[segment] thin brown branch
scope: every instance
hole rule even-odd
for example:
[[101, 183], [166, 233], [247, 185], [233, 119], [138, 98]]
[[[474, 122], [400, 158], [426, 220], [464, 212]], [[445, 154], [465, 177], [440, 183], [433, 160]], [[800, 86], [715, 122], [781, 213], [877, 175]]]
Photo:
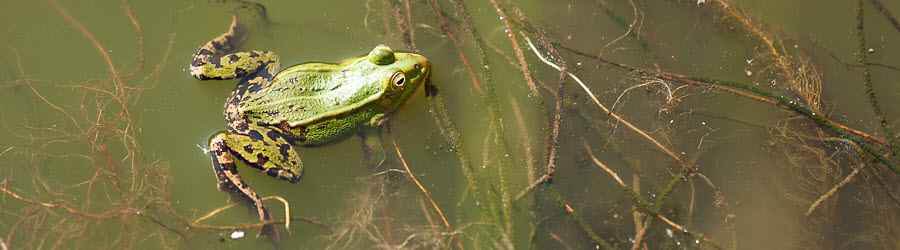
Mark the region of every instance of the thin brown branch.
[[[573, 48], [558, 42], [554, 42], [553, 44], [578, 55], [591, 58], [596, 59], [606, 64], [618, 67], [630, 71], [638, 72], [644, 74], [658, 76], [667, 80], [675, 81], [700, 86], [711, 86], [717, 89], [755, 100], [774, 105], [780, 108], [789, 109], [791, 108], [774, 100], [725, 86], [717, 85], [713, 85], [693, 80], [688, 76], [680, 74], [668, 72], [653, 72], [622, 63], [606, 59], [594, 54], [589, 53]], [[881, 139], [863, 132], [841, 124], [826, 118], [827, 121], [833, 125], [848, 132], [874, 141], [883, 145], [888, 145], [888, 143]]]
[[608, 47], [612, 45], [631, 34], [633, 29], [636, 25], [638, 20], [638, 9], [634, 3], [633, 0], [628, 0], [628, 1], [632, 7], [633, 11], [633, 15], [634, 19], [632, 23], [628, 26], [628, 28], [625, 33], [624, 33], [612, 41], [608, 43], [602, 48], [598, 54], [601, 58], [603, 54], [603, 53]]
[[452, 31], [449, 25], [443, 16], [441, 7], [436, 0], [430, 0], [431, 5], [441, 25], [442, 30], [447, 37], [451, 40], [457, 52], [459, 57], [462, 61], [465, 66], [473, 84], [475, 88], [480, 95], [483, 94], [483, 91], [476, 76], [465, 55], [463, 49], [458, 40]]
[[135, 74], [144, 67], [145, 63], [145, 57], [144, 48], [145, 50], [143, 33], [139, 23], [134, 15], [132, 8], [127, 0], [122, 0], [123, 8], [126, 14], [134, 27], [137, 34], [139, 52], [138, 56], [139, 60], [139, 65], [131, 72], [124, 77], [129, 78]]
[[832, 196], [841, 188], [847, 184], [867, 165], [862, 164], [856, 168], [847, 176], [840, 182], [833, 187], [827, 192], [821, 196], [810, 206], [805, 214], [808, 218], [816, 209], [818, 207], [825, 201]]
[[[652, 211], [647, 211], [659, 218], [669, 225], [675, 228], [679, 231], [696, 237], [701, 241], [709, 244], [717, 248], [722, 248], [717, 242], [711, 239], [706, 237], [702, 234], [697, 234], [692, 231], [687, 230], [687, 229], [679, 224], [672, 221], [657, 211], [655, 211], [659, 208], [648, 208], [641, 206], [637, 206], [647, 210], [654, 210]], [[632, 199], [644, 199], [637, 197], [638, 193], [631, 187], [626, 184], [620, 179], [616, 173], [597, 160], [596, 157], [591, 157], [597, 165], [605, 170], [610, 176], [614, 178], [621, 187], [625, 189], [627, 194], [636, 196]], [[583, 145], [586, 151], [592, 155], [592, 150], [587, 143], [583, 141]]]
[[394, 137], [390, 135], [391, 141], [402, 164], [407, 173], [413, 181], [427, 198], [442, 220], [445, 226], [452, 237], [456, 241], [457, 245], [460, 249], [464, 249], [460, 241], [457, 237], [449, 223], [445, 217], [442, 211], [433, 200], [428, 191], [424, 188], [411, 171], [407, 164], [397, 143]]
[[80, 31], [84, 36], [88, 38], [104, 58], [106, 63], [114, 78], [119, 89], [120, 95], [122, 95], [119, 99], [120, 101], [125, 99], [124, 94], [125, 94], [121, 79], [106, 49], [95, 39], [91, 33], [68, 13], [62, 6], [58, 4], [56, 0], [49, 0], [61, 15]]
[[534, 46], [526, 36], [526, 41], [541, 61], [559, 71], [567, 74], [575, 80], [582, 88], [596, 105], [606, 114], [612, 117], [626, 126], [633, 131], [636, 132], [659, 148], [661, 150], [667, 155], [675, 160], [682, 168], [689, 169], [691, 168], [670, 150], [655, 139], [623, 118], [612, 112], [601, 103], [599, 101], [593, 93], [578, 77], [573, 74], [568, 72], [545, 59]]
[[[643, 238], [649, 230], [653, 217], [647, 217], [645, 213], [641, 212], [636, 205], [632, 207], [632, 215], [634, 220], [635, 226], [635, 230], [634, 243], [631, 249], [634, 250], [638, 250], [643, 242]], [[632, 180], [632, 185], [634, 188], [636, 193], [640, 193], [640, 185], [639, 179], [637, 174], [633, 174]], [[593, 155], [591, 151], [588, 151], [591, 155], [595, 162], [599, 162]]]
[[534, 96], [539, 96], [540, 94], [532, 78], [527, 62], [524, 57], [524, 53], [520, 47], [515, 35], [513, 35], [513, 29], [509, 23], [509, 19], [504, 11], [500, 7], [495, 0], [489, 0], [492, 5], [497, 13], [499, 17], [505, 28], [505, 32], [510, 42], [513, 47], [518, 63], [519, 68], [523, 74], [525, 80]]
[[99, 214], [88, 213], [80, 210], [75, 209], [69, 206], [61, 204], [44, 202], [36, 200], [29, 199], [22, 196], [4, 187], [0, 187], [0, 192], [6, 193], [14, 198], [24, 202], [37, 205], [48, 208], [54, 208], [61, 209], [74, 214], [94, 219], [106, 220], [119, 217], [123, 215], [133, 213], [133, 211], [129, 209], [121, 210], [109, 210]]
[[37, 91], [34, 87], [31, 80], [26, 73], [21, 63], [21, 61], [17, 52], [14, 48], [11, 48], [14, 55], [16, 59], [19, 73], [25, 82], [35, 95], [47, 104], [69, 118], [74, 126], [80, 131], [85, 131], [81, 127], [76, 119], [70, 114], [58, 106], [51, 102]]

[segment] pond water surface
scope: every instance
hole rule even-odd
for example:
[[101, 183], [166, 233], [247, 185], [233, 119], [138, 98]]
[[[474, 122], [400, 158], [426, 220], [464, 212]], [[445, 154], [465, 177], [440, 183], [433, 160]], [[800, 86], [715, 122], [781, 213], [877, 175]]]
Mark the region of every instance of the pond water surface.
[[[265, 1], [265, 16], [245, 2], [183, 1], [50, 1], [10, 2], [0, 13], [0, 154], [0, 249], [107, 248], [119, 249], [220, 248], [517, 248], [521, 249], [656, 248], [804, 248], [899, 249], [900, 228], [900, 144], [890, 145], [900, 122], [900, 26], [890, 21], [900, 15], [900, 1], [861, 1], [862, 13], [856, 1], [671, 1], [667, 0], [623, 1], [396, 1]], [[282, 198], [266, 200], [281, 240], [257, 236], [262, 224], [248, 205], [218, 190], [208, 151], [209, 136], [226, 129], [222, 104], [238, 81], [198, 81], [189, 75], [190, 58], [200, 45], [226, 31], [233, 10], [252, 31], [240, 49], [275, 51], [286, 66], [309, 62], [337, 62], [367, 53], [378, 44], [425, 55], [433, 65], [432, 88], [418, 91], [381, 131], [387, 161], [379, 167], [366, 166], [359, 136], [314, 148], [296, 148], [304, 164], [304, 178], [294, 185], [238, 165], [244, 179], [260, 196]], [[868, 92], [879, 105], [875, 111]]]

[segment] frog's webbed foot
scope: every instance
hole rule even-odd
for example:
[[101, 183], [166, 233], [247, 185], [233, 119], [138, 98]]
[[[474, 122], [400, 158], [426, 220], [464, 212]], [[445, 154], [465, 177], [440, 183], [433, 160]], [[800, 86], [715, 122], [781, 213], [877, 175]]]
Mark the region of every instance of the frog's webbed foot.
[[382, 141], [380, 133], [380, 127], [375, 127], [371, 128], [367, 128], [360, 131], [359, 134], [362, 139], [363, 156], [367, 166], [373, 168], [379, 167], [384, 163], [385, 159], [385, 153], [383, 148]]
[[254, 11], [259, 15], [263, 22], [267, 24], [272, 22], [268, 19], [267, 10], [266, 8], [263, 4], [255, 2], [240, 0], [241, 6], [236, 7], [233, 11], [235, 11], [238, 9], [250, 9]]

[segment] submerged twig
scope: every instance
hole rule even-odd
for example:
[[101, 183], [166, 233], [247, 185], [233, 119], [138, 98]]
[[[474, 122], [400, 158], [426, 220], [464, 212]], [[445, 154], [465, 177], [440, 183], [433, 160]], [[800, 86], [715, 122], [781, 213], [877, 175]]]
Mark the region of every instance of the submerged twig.
[[624, 187], [627, 186], [618, 175], [604, 164], [598, 160], [591, 150], [586, 141], [582, 139], [582, 143], [590, 157], [595, 164], [596, 165], [608, 173], [619, 185]]
[[857, 167], [847, 176], [840, 182], [827, 192], [821, 196], [814, 202], [810, 206], [806, 212], [804, 216], [810, 216], [820, 204], [835, 194], [839, 189], [847, 184], [867, 165], [862, 164]]
[[613, 171], [600, 162], [597, 158], [593, 156], [592, 150], [584, 140], [583, 145], [585, 149], [591, 156], [594, 163], [603, 169], [614, 178], [623, 189], [626, 195], [633, 201], [638, 204], [641, 209], [650, 214], [661, 219], [661, 220], [680, 231], [686, 234], [695, 236], [701, 241], [711, 245], [712, 246], [721, 249], [722, 247], [715, 241], [701, 234], [697, 235], [679, 224], [672, 221], [663, 215], [660, 211], [658, 207], [652, 205], [637, 193], [634, 189], [623, 182], [614, 171]]
[[401, 163], [409, 176], [426, 197], [440, 217], [444, 225], [451, 234], [452, 238], [456, 241], [457, 245], [460, 249], [464, 249], [461, 243], [455, 234], [453, 234], [454, 231], [445, 217], [441, 209], [437, 205], [431, 197], [428, 191], [424, 188], [411, 171], [406, 162], [400, 150], [394, 137], [391, 135], [391, 141], [401, 162]]
[[542, 62], [561, 72], [564, 72], [574, 79], [582, 88], [592, 100], [605, 114], [609, 115], [632, 130], [636, 132], [655, 145], [661, 150], [676, 161], [683, 168], [689, 169], [689, 167], [676, 155], [656, 140], [623, 118], [612, 112], [602, 104], [599, 101], [589, 88], [576, 76], [569, 72], [567, 72], [558, 66], [546, 60], [538, 51], [527, 37], [525, 37], [526, 41]]
[[[648, 217], [642, 212], [641, 212], [635, 204], [632, 208], [632, 214], [635, 225], [635, 230], [634, 243], [631, 249], [634, 250], [638, 250], [643, 242], [643, 238], [649, 230], [651, 222], [653, 221], [653, 217]], [[640, 192], [640, 185], [639, 179], [637, 174], [633, 174], [632, 185], [636, 192]], [[595, 164], [600, 161], [595, 160]], [[592, 152], [591, 155], [593, 157]]]
[[127, 214], [133, 213], [135, 211], [129, 209], [115, 210], [109, 210], [99, 214], [95, 214], [82, 211], [63, 204], [52, 203], [26, 198], [13, 191], [6, 188], [0, 186], [0, 192], [2, 192], [13, 197], [14, 198], [24, 202], [37, 205], [48, 208], [56, 208], [61, 209], [74, 214], [85, 217], [95, 219], [106, 220], [116, 218], [121, 216]]
[[[530, 192], [540, 184], [550, 181], [555, 171], [559, 150], [559, 139], [564, 103], [564, 83], [566, 76], [565, 72], [560, 71], [557, 80], [557, 88], [555, 92], [556, 101], [553, 115], [551, 119], [547, 109], [543, 104], [542, 97], [537, 96], [543, 112], [549, 119], [544, 125], [547, 129], [545, 135], [545, 155], [546, 173], [537, 180], [533, 182], [516, 196], [516, 200], [520, 199]], [[566, 68], [565, 62], [558, 54], [556, 50], [549, 41], [524, 15], [518, 7], [509, 0], [505, 0], [511, 10], [515, 13], [517, 22], [537, 38], [547, 51], [562, 68]]]
[[513, 29], [509, 23], [509, 19], [504, 11], [500, 7], [495, 0], [489, 0], [496, 12], [499, 17], [505, 28], [505, 32], [509, 40], [513, 47], [516, 57], [518, 60], [518, 66], [524, 77], [529, 88], [531, 92], [534, 97], [540, 97], [540, 95], [529, 70], [527, 62], [524, 57], [524, 53], [520, 47], [515, 35], [513, 35]]
[[579, 226], [589, 237], [592, 241], [597, 244], [604, 249], [616, 249], [606, 241], [601, 238], [593, 230], [590, 226], [580, 214], [575, 209], [570, 206], [557, 189], [555, 185], [549, 185], [549, 189], [555, 197], [558, 204], [563, 207], [576, 222]]
[[638, 19], [638, 9], [634, 3], [633, 0], [628, 0], [629, 4], [632, 6], [634, 19], [631, 24], [627, 26], [626, 32], [616, 38], [612, 41], [603, 46], [598, 54], [598, 55], [602, 57], [603, 53], [608, 47], [612, 45], [631, 34], [637, 23]]
[[[236, 203], [232, 203], [216, 209], [199, 218], [198, 218], [193, 221], [193, 224], [197, 224], [200, 222], [210, 218], [218, 214], [219, 213], [236, 206]], [[277, 196], [269, 196], [261, 199], [264, 201], [274, 199], [279, 201], [283, 203], [285, 207], [285, 218], [291, 218], [289, 204], [286, 200], [281, 197]], [[289, 225], [291, 220], [285, 220], [285, 227], [288, 231], [290, 233]]]
[[474, 87], [480, 95], [483, 91], [482, 88], [470, 64], [464, 54], [463, 49], [458, 40], [456, 36], [451, 30], [450, 26], [441, 14], [442, 10], [440, 6], [436, 0], [430, 0], [431, 5], [433, 9], [441, 24], [441, 28], [444, 33], [452, 42], [459, 56], [466, 68]]

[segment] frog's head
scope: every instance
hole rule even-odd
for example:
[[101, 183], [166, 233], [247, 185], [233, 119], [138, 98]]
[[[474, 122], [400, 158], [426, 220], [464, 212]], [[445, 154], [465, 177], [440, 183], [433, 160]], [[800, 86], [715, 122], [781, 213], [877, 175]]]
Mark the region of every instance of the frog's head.
[[378, 45], [366, 56], [367, 60], [379, 67], [383, 67], [381, 80], [383, 84], [388, 85], [380, 105], [387, 110], [392, 111], [398, 108], [422, 85], [429, 79], [431, 70], [431, 64], [425, 57], [414, 53], [404, 52], [395, 52], [385, 45]]

